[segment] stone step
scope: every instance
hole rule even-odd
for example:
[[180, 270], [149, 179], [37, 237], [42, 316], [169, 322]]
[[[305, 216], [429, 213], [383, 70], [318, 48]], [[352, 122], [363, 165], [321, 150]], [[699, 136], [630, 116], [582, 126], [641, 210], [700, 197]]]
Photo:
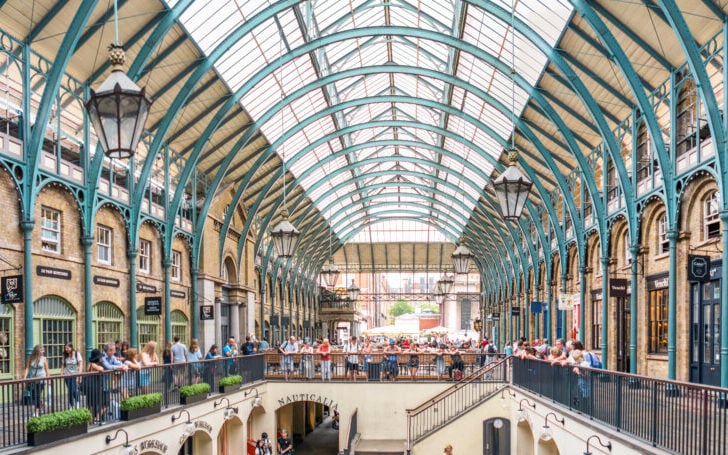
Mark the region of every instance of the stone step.
[[392, 440], [364, 439], [360, 439], [355, 446], [354, 455], [401, 455], [405, 453], [405, 440], [396, 439]]

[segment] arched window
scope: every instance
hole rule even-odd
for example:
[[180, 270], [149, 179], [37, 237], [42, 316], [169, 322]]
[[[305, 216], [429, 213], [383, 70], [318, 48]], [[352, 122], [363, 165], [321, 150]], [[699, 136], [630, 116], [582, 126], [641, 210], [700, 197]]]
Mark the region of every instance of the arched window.
[[0, 379], [13, 379], [14, 375], [12, 370], [14, 366], [14, 358], [13, 353], [15, 353], [14, 338], [14, 310], [12, 305], [2, 304], [0, 307]]
[[163, 348], [164, 344], [160, 338], [160, 317], [157, 315], [145, 315], [143, 305], [137, 309], [137, 346], [141, 349], [148, 341], [156, 341], [158, 345]]
[[33, 303], [34, 318], [33, 318], [35, 338], [32, 343], [44, 345], [46, 356], [48, 360], [49, 370], [59, 370], [62, 362], [63, 347], [66, 342], [71, 341], [78, 345], [75, 334], [76, 320], [76, 311], [64, 300], [55, 296], [47, 296], [39, 299]]
[[707, 196], [704, 200], [703, 207], [703, 240], [718, 238], [720, 235], [720, 222], [719, 215], [720, 209], [717, 190]]
[[124, 329], [123, 331], [124, 316], [121, 310], [113, 303], [106, 301], [102, 301], [94, 305], [93, 310], [93, 344], [102, 351], [104, 346], [107, 342], [123, 339]]
[[171, 321], [172, 339], [176, 336], [180, 336], [180, 341], [188, 345], [189, 343], [188, 330], [187, 330], [189, 323], [187, 316], [183, 312], [178, 310], [171, 311]]

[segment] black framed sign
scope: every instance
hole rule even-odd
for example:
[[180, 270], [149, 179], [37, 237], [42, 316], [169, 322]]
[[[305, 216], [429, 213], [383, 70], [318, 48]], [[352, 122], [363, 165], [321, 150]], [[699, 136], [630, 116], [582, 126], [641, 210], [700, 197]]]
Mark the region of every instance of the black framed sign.
[[200, 306], [200, 320], [213, 320], [214, 318], [213, 305], [204, 305]]
[[1, 281], [2, 303], [7, 304], [22, 302], [24, 298], [23, 291], [23, 275], [15, 275], [13, 276], [6, 276], [2, 277]]
[[144, 315], [161, 315], [162, 309], [162, 296], [155, 296], [153, 297], [145, 297], [144, 306]]
[[696, 255], [688, 255], [687, 269], [688, 281], [706, 282], [710, 280], [710, 256]]

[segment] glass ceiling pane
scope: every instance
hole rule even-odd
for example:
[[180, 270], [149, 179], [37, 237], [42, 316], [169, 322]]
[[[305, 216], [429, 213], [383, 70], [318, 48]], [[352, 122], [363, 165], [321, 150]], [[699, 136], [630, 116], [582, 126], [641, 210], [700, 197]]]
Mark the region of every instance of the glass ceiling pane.
[[[490, 176], [494, 166], [482, 154], [498, 159], [513, 130], [511, 109], [520, 115], [529, 98], [528, 91], [513, 85], [509, 74], [465, 51], [455, 60], [453, 51], [439, 42], [399, 35], [349, 38], [323, 46], [275, 69], [271, 65], [283, 54], [308, 42], [335, 33], [375, 26], [411, 27], [452, 35], [463, 33], [459, 38], [501, 61], [502, 68], [510, 68], [514, 60], [517, 72], [530, 84], [535, 84], [548, 60], [522, 33], [512, 33], [510, 22], [501, 20], [474, 3], [462, 4], [456, 0], [403, 0], [392, 2], [373, 2], [369, 0], [315, 0], [300, 3], [265, 21], [222, 53], [214, 67], [233, 92], [259, 76], [264, 76], [245, 91], [240, 104], [258, 122], [286, 95], [325, 76], [369, 66], [391, 64], [430, 69], [460, 79], [489, 94], [502, 108], [466, 89], [435, 78], [414, 75], [381, 73], [343, 78], [301, 96], [259, 126], [270, 143], [312, 116], [338, 103], [374, 96], [409, 96], [446, 103], [487, 125], [495, 137], [467, 119], [430, 107], [392, 101], [349, 108], [306, 125], [278, 148], [287, 161], [322, 137], [340, 129], [376, 121], [387, 122], [382, 126], [360, 129], [316, 146], [290, 164], [289, 169], [295, 176], [314, 170], [300, 183], [320, 209], [341, 197], [333, 212], [354, 201], [361, 205], [359, 190], [370, 194], [404, 191], [401, 201], [394, 205], [408, 210], [428, 205], [406, 194], [422, 190], [397, 189], [396, 172], [408, 170], [436, 175], [477, 197], [488, 181], [476, 170]], [[257, 14], [266, 13], [275, 1], [210, 0], [193, 2], [180, 20], [207, 56], [233, 32]], [[573, 12], [568, 0], [515, 0], [515, 15], [553, 47]], [[396, 232], [398, 237], [408, 229], [429, 240], [448, 241], [433, 228], [417, 221], [378, 223], [376, 217], [370, 217], [371, 223], [357, 238]], [[369, 147], [336, 159], [331, 165], [318, 166], [319, 161], [348, 145], [393, 139], [431, 144], [436, 150], [420, 147]], [[369, 157], [390, 157], [396, 154], [423, 160], [418, 162], [367, 164], [356, 170], [339, 173], [332, 179], [331, 167], [349, 166]], [[392, 120], [421, 123], [449, 129], [456, 137], [452, 138], [414, 126], [393, 126]], [[459, 222], [470, 215], [443, 200], [446, 212]], [[406, 175], [401, 180], [432, 186], [435, 180]], [[388, 189], [366, 191], [365, 184], [388, 182]], [[423, 213], [423, 217], [444, 226], [442, 215]], [[387, 169], [392, 175], [364, 179], [364, 175]], [[443, 147], [458, 157], [438, 157], [438, 147]], [[460, 172], [476, 186], [464, 187], [456, 173]], [[438, 170], [425, 160], [435, 160], [453, 171]], [[322, 197], [333, 185], [347, 183], [329, 197]], [[513, 0], [495, 0], [506, 11], [510, 11]], [[336, 216], [341, 218], [362, 208], [359, 204]], [[457, 193], [440, 184], [436, 187], [453, 197]], [[460, 8], [465, 8], [464, 24], [458, 24]], [[414, 234], [408, 232], [404, 237], [411, 241]], [[178, 0], [168, 0], [167, 4], [172, 7]]]
[[378, 223], [367, 226], [349, 240], [352, 243], [366, 243], [373, 242], [377, 243], [406, 242], [428, 242], [432, 243], [439, 242], [443, 243], [452, 242], [446, 236], [434, 228], [416, 220], [394, 220], [386, 223]]

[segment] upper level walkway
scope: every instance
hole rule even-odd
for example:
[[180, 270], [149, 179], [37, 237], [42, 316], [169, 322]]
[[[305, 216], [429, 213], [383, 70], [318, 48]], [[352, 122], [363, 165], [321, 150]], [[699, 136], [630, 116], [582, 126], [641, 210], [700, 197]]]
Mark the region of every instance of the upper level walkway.
[[[43, 415], [79, 407], [88, 407], [98, 424], [90, 428], [90, 434], [124, 428], [131, 433], [133, 428], [140, 428], [139, 434], [153, 430], [162, 434], [170, 428], [169, 415], [189, 408], [188, 419], [198, 420], [210, 412], [226, 411], [221, 426], [235, 413], [242, 425], [255, 425], [271, 433], [280, 422], [279, 413], [290, 404], [312, 402], [339, 411], [341, 419], [340, 447], [347, 451], [357, 438], [370, 439], [381, 434], [386, 439], [404, 439], [411, 453], [427, 453], [432, 434], [454, 434], [470, 425], [476, 433], [468, 434], [471, 442], [480, 444], [485, 421], [502, 418], [513, 425], [513, 443], [527, 433], [539, 444], [540, 417], [549, 420], [549, 413], [567, 418], [567, 424], [553, 425], [559, 430], [553, 436], [559, 447], [577, 447], [593, 433], [632, 453], [728, 454], [728, 411], [725, 407], [727, 390], [600, 370], [580, 369], [537, 361], [498, 357], [483, 359], [477, 356], [462, 355], [462, 365], [449, 359], [442, 363], [428, 354], [420, 354], [416, 374], [409, 376], [409, 354], [400, 355], [391, 378], [383, 377], [385, 359], [376, 356], [356, 373], [356, 384], [346, 374], [345, 354], [334, 354], [332, 362], [333, 381], [321, 381], [321, 362], [310, 363], [304, 358], [292, 355], [290, 363], [277, 354], [264, 354], [175, 366], [158, 366], [140, 372], [96, 374], [98, 388], [76, 395], [72, 386], [90, 375], [1, 382], [0, 387], [0, 452], [23, 452], [27, 444], [26, 423], [36, 413]], [[117, 424], [122, 417], [120, 409], [125, 398], [145, 393], [161, 393], [161, 411], [140, 427], [132, 423]], [[180, 387], [201, 382], [211, 384], [211, 392], [202, 397], [210, 409], [201, 414], [195, 410], [197, 405], [181, 404]], [[221, 378], [240, 374], [241, 383], [231, 392], [220, 389]], [[462, 380], [448, 380], [448, 370], [466, 372]], [[389, 420], [382, 420], [381, 409], [387, 409]], [[290, 367], [287, 381], [281, 370]]]

